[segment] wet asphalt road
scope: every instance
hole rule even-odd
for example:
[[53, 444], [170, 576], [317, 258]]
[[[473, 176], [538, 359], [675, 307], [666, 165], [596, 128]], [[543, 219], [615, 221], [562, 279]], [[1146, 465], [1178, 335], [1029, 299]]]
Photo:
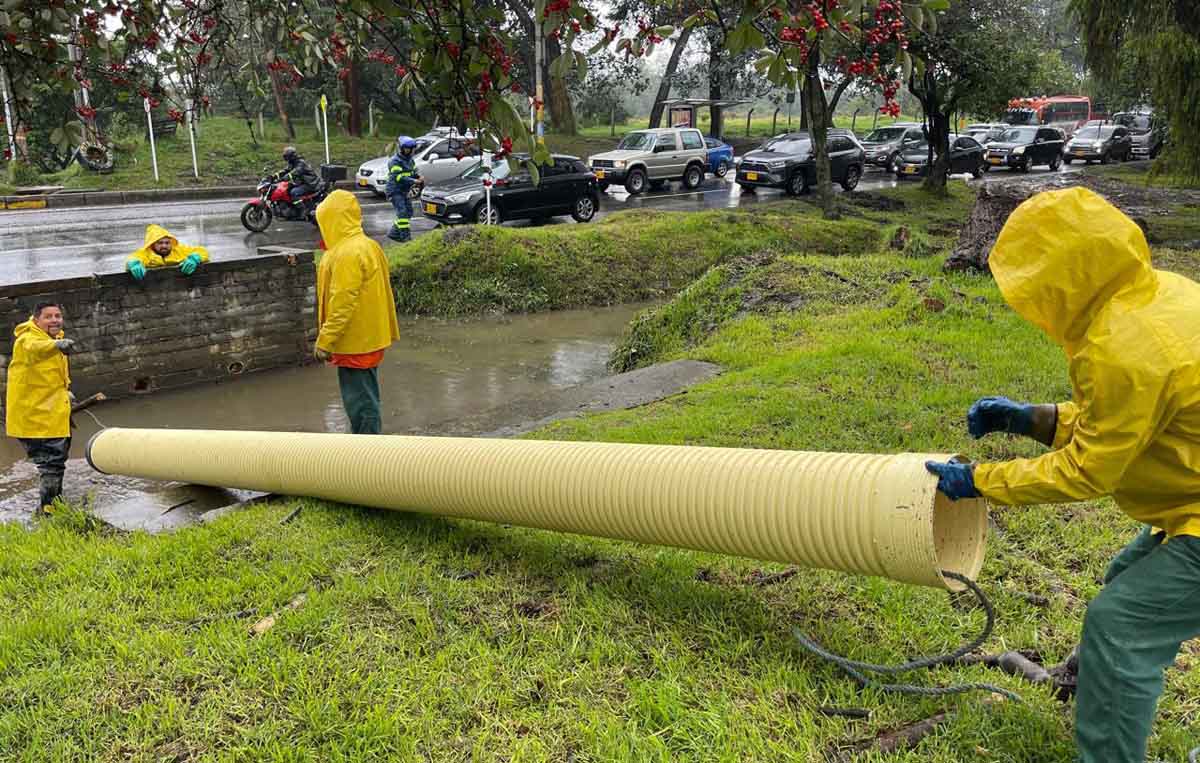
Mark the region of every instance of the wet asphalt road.
[[[307, 223], [277, 222], [261, 235], [247, 232], [240, 224], [239, 213], [246, 199], [223, 200], [8, 212], [0, 216], [0, 285], [122, 271], [127, 255], [142, 245], [145, 226], [151, 222], [163, 225], [185, 243], [205, 246], [214, 260], [253, 256], [261, 245], [284, 245], [311, 250], [317, 243], [316, 229]], [[602, 196], [597, 218], [625, 209], [650, 208], [681, 211], [739, 207], [780, 198], [781, 192], [769, 190], [744, 195], [736, 184], [710, 177], [697, 191], [685, 191], [675, 182], [660, 191], [632, 197], [619, 188], [611, 188]], [[388, 202], [363, 193], [364, 228], [382, 241], [391, 225], [394, 215]], [[858, 190], [876, 190], [895, 186], [897, 182], [888, 172], [868, 171]], [[422, 235], [437, 225], [417, 214], [412, 223], [414, 235]], [[548, 224], [575, 224], [569, 217], [556, 218]], [[520, 220], [509, 225], [530, 225]]]

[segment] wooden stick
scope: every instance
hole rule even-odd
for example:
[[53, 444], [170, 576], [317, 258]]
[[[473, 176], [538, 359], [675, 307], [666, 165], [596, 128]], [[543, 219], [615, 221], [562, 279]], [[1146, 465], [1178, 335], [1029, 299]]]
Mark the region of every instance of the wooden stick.
[[100, 402], [107, 401], [107, 396], [101, 392], [93, 395], [81, 401], [74, 403], [71, 408], [72, 413], [76, 413], [84, 410]]

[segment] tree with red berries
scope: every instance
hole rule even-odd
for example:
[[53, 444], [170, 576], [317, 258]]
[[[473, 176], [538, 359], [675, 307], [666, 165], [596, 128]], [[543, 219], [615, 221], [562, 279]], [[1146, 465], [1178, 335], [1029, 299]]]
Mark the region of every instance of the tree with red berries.
[[900, 110], [895, 98], [901, 86], [901, 55], [908, 44], [909, 19], [905, 14], [905, 6], [922, 7], [936, 5], [940, 0], [928, 0], [923, 3], [905, 3], [900, 0], [811, 0], [805, 3], [785, 0], [745, 1], [737, 26], [729, 36], [730, 49], [765, 49], [757, 67], [773, 82], [791, 90], [801, 86], [816, 164], [817, 194], [826, 217], [836, 216], [827, 141], [833, 115], [828, 91], [832, 80], [839, 76], [844, 79], [837, 96], [854, 82], [881, 90], [885, 100], [880, 112], [896, 117]]

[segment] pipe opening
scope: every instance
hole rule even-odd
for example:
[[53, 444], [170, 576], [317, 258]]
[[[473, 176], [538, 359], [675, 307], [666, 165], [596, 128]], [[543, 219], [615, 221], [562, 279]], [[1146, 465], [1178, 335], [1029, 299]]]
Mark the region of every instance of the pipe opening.
[[151, 379], [148, 377], [143, 377], [135, 380], [132, 386], [132, 392], [137, 393], [142, 393], [149, 392], [151, 388]]
[[[987, 503], [981, 499], [962, 500], [954, 502], [936, 491], [933, 512], [933, 540], [939, 570], [950, 571], [974, 580], [982, 568], [985, 556], [987, 528]], [[947, 589], [954, 591], [964, 590], [965, 586], [960, 582], [942, 577]]]
[[230, 375], [240, 375], [244, 370], [244, 365], [241, 361], [236, 361], [231, 363], [227, 366], [227, 370]]

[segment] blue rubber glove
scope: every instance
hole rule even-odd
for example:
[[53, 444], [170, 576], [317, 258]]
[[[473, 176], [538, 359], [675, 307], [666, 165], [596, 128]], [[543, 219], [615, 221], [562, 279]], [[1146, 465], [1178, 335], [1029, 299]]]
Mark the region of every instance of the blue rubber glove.
[[186, 276], [189, 276], [193, 274], [202, 261], [201, 256], [197, 253], [193, 252], [181, 263], [179, 268], [182, 274]]
[[1006, 432], [1019, 435], [1029, 435], [1033, 428], [1034, 406], [1015, 402], [1005, 397], [985, 397], [975, 402], [970, 408], [967, 415], [968, 430], [971, 436], [977, 439], [993, 432]]
[[144, 265], [138, 260], [132, 260], [127, 263], [127, 269], [133, 278], [137, 281], [141, 281], [145, 276], [146, 271]]
[[939, 477], [938, 489], [949, 498], [954, 501], [967, 498], [981, 497], [975, 486], [973, 476], [974, 465], [967, 463], [947, 463], [931, 461], [927, 461], [925, 465], [928, 471]]

